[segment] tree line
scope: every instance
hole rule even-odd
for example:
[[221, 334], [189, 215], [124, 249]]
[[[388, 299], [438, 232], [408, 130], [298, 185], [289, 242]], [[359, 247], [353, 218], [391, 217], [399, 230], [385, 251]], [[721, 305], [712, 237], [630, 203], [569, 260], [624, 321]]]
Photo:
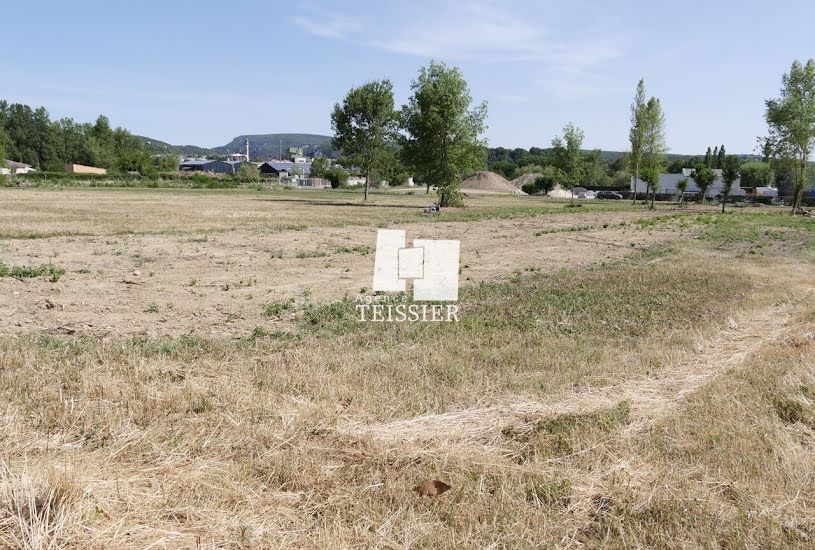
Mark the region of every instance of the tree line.
[[432, 184], [436, 186], [441, 207], [462, 205], [460, 183], [465, 175], [484, 167], [486, 158], [486, 141], [482, 139], [487, 113], [486, 102], [474, 106], [469, 88], [459, 68], [434, 61], [422, 68], [411, 86], [411, 95], [407, 104], [397, 110], [394, 100], [392, 82], [387, 79], [372, 81], [351, 89], [341, 103], [336, 104], [331, 115], [331, 123], [334, 134], [332, 145], [366, 177], [365, 196], [367, 200], [370, 181], [388, 174], [410, 171], [418, 181], [426, 183], [428, 192]]
[[39, 170], [62, 173], [66, 164], [74, 163], [105, 168], [114, 173], [138, 172], [142, 174], [152, 174], [156, 172], [152, 155], [146, 151], [142, 141], [121, 127], [112, 128], [108, 119], [100, 115], [94, 123], [78, 123], [69, 117], [52, 121], [47, 110], [43, 106], [32, 110], [31, 106], [1, 100], [0, 105], [0, 160], [7, 159], [28, 164]]

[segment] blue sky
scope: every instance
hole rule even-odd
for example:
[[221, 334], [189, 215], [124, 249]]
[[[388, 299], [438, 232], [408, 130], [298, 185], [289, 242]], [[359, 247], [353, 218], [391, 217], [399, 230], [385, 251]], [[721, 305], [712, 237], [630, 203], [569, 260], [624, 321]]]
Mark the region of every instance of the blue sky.
[[637, 80], [644, 76], [649, 93], [661, 98], [667, 117], [670, 151], [698, 155], [709, 145], [725, 143], [729, 152], [753, 152], [756, 136], [764, 134], [763, 101], [778, 94], [780, 79], [793, 60], [815, 56], [812, 23], [815, 19], [815, 3], [810, 1], [740, 2], [632, 2], [447, 0], [312, 2], [303, 3], [251, 0], [236, 2], [142, 0], [138, 2], [25, 0], [6, 7], [0, 42], [0, 98], [47, 107], [53, 117], [70, 116], [80, 121], [93, 120], [100, 112], [134, 132], [177, 144], [223, 145], [239, 134], [290, 132], [330, 133], [329, 111], [350, 87], [385, 76], [394, 82], [398, 102], [405, 102], [418, 68], [433, 58], [461, 67], [475, 99], [489, 102], [488, 137], [491, 146], [546, 146], [569, 120], [586, 131], [585, 147], [621, 150], [627, 147], [628, 109]]

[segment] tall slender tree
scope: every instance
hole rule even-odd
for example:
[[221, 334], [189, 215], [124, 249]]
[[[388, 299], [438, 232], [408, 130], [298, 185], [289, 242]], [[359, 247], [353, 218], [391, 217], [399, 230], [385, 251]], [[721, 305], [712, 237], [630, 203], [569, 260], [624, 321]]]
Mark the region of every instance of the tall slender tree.
[[653, 97], [648, 100], [645, 110], [645, 131], [643, 135], [642, 150], [642, 166], [649, 172], [650, 180], [648, 187], [651, 193], [651, 208], [655, 208], [655, 196], [658, 189], [659, 175], [665, 168], [665, 156], [668, 150], [665, 132], [665, 116], [659, 99]]
[[331, 143], [361, 169], [362, 174], [365, 178], [364, 197], [366, 201], [371, 181], [382, 164], [388, 142], [394, 138], [396, 130], [396, 113], [394, 109], [393, 87], [391, 82], [387, 79], [379, 81], [372, 81], [350, 90], [341, 104], [335, 104], [331, 119], [334, 137]]
[[792, 174], [793, 192], [793, 201], [792, 214], [798, 212], [810, 168], [809, 161], [815, 142], [815, 59], [811, 59], [805, 64], [794, 60], [789, 73], [782, 76], [782, 85], [779, 98], [766, 101], [766, 119], [769, 127], [770, 139], [775, 145], [775, 153], [790, 170]]
[[631, 105], [630, 110], [630, 118], [631, 124], [629, 132], [629, 139], [631, 148], [630, 163], [633, 173], [634, 186], [632, 204], [636, 204], [637, 194], [637, 186], [639, 182], [640, 170], [642, 159], [642, 148], [643, 136], [645, 132], [645, 118], [646, 100], [645, 83], [643, 78], [639, 80], [637, 87], [634, 100]]
[[712, 151], [710, 147], [708, 147], [705, 156], [704, 161], [704, 165], [709, 168], [713, 167], [712, 166]]
[[724, 169], [725, 165], [726, 157], [725, 147], [723, 143], [719, 148], [717, 157], [716, 162], [716, 168], [720, 169]]

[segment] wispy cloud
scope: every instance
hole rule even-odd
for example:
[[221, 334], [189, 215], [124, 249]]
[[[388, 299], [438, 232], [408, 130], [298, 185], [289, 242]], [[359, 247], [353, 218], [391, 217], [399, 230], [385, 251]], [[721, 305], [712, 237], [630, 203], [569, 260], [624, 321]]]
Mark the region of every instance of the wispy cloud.
[[339, 39], [357, 33], [362, 29], [364, 18], [355, 16], [333, 15], [329, 14], [315, 15], [302, 15], [292, 16], [291, 19], [295, 24], [304, 30], [314, 35], [322, 37]]
[[609, 33], [601, 34], [594, 30], [583, 33], [559, 20], [556, 11], [547, 9], [546, 3], [530, 2], [497, 2], [490, 0], [475, 0], [468, 2], [436, 0], [419, 6], [413, 5], [393, 10], [386, 16], [380, 15], [376, 21], [364, 21], [363, 17], [314, 13], [292, 17], [293, 21], [303, 29], [317, 36], [332, 38], [349, 38], [360, 44], [396, 53], [414, 56], [455, 60], [477, 60], [487, 62], [536, 62], [566, 72], [577, 72], [619, 57], [623, 54], [623, 40]]

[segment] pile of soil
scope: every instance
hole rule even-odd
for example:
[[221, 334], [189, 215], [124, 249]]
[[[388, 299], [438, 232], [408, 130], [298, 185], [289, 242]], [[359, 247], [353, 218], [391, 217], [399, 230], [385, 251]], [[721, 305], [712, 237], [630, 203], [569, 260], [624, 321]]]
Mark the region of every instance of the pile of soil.
[[554, 198], [566, 198], [571, 199], [573, 196], [572, 191], [564, 189], [559, 185], [556, 185], [554, 189], [549, 192], [547, 196]]
[[529, 184], [533, 184], [542, 174], [538, 173], [528, 173], [520, 176], [512, 180], [511, 184], [520, 190], [525, 185]]
[[525, 194], [503, 177], [493, 172], [485, 171], [480, 171], [475, 173], [464, 181], [461, 185], [461, 190], [469, 192], [481, 193]]

